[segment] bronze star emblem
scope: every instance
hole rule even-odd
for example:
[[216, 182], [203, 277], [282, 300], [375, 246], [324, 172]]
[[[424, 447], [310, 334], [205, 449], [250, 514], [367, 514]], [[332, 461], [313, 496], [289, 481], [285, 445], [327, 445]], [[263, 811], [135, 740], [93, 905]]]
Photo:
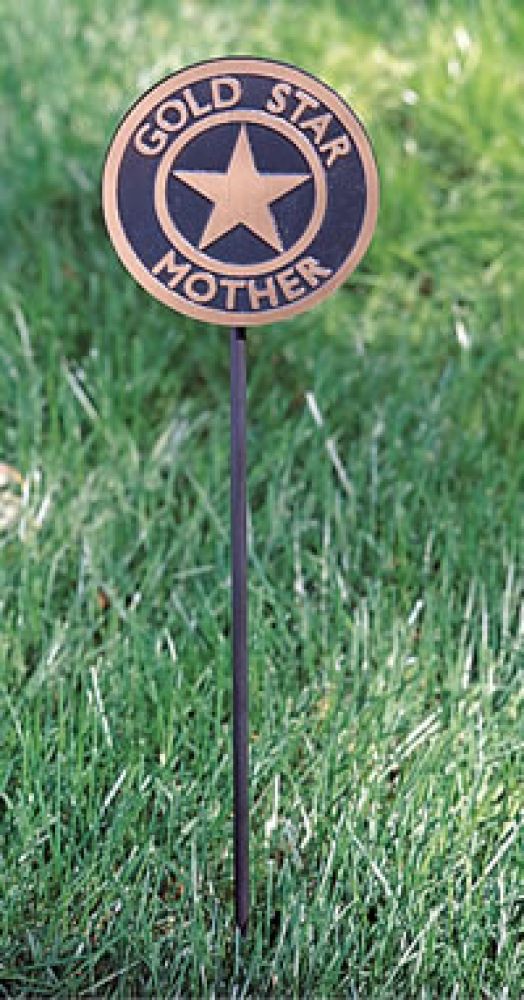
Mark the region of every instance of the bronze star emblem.
[[175, 177], [214, 204], [199, 242], [199, 249], [204, 249], [221, 237], [238, 226], [243, 225], [277, 252], [282, 252], [284, 248], [274, 216], [269, 206], [310, 179], [311, 174], [263, 174], [258, 171], [245, 124], [241, 125], [235, 146], [225, 173], [206, 171], [173, 170]]

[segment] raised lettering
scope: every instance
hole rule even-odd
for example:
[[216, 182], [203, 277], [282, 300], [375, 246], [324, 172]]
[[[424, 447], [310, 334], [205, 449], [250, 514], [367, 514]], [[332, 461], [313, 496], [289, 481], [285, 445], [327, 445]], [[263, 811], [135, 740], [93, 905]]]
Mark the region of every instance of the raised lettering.
[[295, 95], [298, 102], [296, 107], [291, 117], [291, 122], [297, 122], [307, 107], [313, 109], [319, 107], [319, 102], [306, 93], [300, 90], [296, 90]]
[[[159, 127], [168, 132], [176, 132], [183, 128], [187, 121], [188, 115], [186, 105], [179, 99], [171, 99], [166, 101], [158, 107], [156, 114], [156, 121]], [[166, 117], [166, 112], [173, 112], [178, 116], [177, 121]]]
[[283, 294], [287, 301], [292, 301], [302, 296], [306, 290], [303, 285], [300, 284], [300, 280], [294, 272], [294, 268], [289, 268], [276, 274], [276, 279], [281, 289]]
[[212, 106], [210, 103], [203, 105], [199, 105], [197, 100], [190, 88], [185, 88], [183, 91], [183, 95], [186, 101], [192, 115], [197, 118], [212, 111]]
[[272, 90], [271, 95], [266, 104], [266, 109], [273, 114], [280, 114], [284, 112], [286, 107], [286, 100], [291, 92], [291, 85], [283, 82], [280, 82], [275, 84]]
[[[213, 275], [207, 272], [201, 271], [197, 271], [188, 276], [184, 285], [184, 291], [191, 300], [198, 303], [206, 303], [210, 301], [215, 297], [217, 290], [217, 282]], [[202, 283], [206, 286], [204, 290], [200, 292], [195, 286]]]
[[246, 282], [243, 280], [239, 280], [232, 278], [222, 278], [220, 281], [220, 286], [226, 288], [226, 296], [225, 305], [226, 309], [231, 310], [236, 309], [236, 303], [237, 293], [240, 289], [245, 288]]
[[311, 129], [314, 135], [314, 141], [317, 147], [324, 138], [326, 132], [332, 120], [332, 115], [328, 113], [322, 115], [307, 119], [300, 123], [300, 129], [302, 130]]
[[137, 131], [134, 138], [134, 145], [138, 152], [147, 156], [154, 156], [163, 151], [167, 142], [167, 138], [166, 134], [158, 129], [154, 129], [149, 137], [148, 141], [145, 141], [146, 134], [152, 127], [150, 123], [146, 122]]
[[213, 106], [217, 109], [230, 108], [240, 101], [242, 92], [240, 82], [234, 77], [225, 76], [211, 79], [211, 90]]
[[322, 267], [314, 257], [307, 257], [296, 262], [295, 268], [301, 276], [311, 287], [316, 288], [320, 284], [320, 279], [325, 278], [332, 274], [332, 270], [329, 268]]
[[261, 288], [257, 288], [255, 280], [251, 278], [248, 282], [248, 291], [251, 307], [254, 311], [259, 309], [261, 300], [268, 299], [270, 306], [275, 307], [278, 305], [278, 298], [273, 277], [269, 276], [266, 280], [265, 285], [263, 284]]
[[166, 253], [164, 257], [159, 260], [152, 270], [153, 275], [159, 275], [163, 270], [167, 270], [168, 274], [173, 276], [168, 283], [169, 288], [175, 288], [187, 274], [190, 270], [190, 263], [185, 264], [177, 263], [174, 251], [171, 250]]
[[328, 157], [326, 163], [327, 168], [331, 167], [338, 158], [349, 153], [351, 149], [351, 144], [349, 139], [345, 134], [323, 144], [319, 150], [321, 153], [328, 152]]

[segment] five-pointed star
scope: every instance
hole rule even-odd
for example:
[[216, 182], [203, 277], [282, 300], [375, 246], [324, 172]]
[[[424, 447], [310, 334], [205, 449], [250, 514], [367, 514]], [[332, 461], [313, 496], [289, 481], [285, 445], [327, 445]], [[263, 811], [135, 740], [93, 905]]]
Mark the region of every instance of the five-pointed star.
[[221, 237], [239, 225], [243, 225], [275, 250], [282, 252], [284, 247], [269, 205], [298, 187], [310, 178], [310, 174], [262, 174], [258, 172], [246, 128], [242, 125], [226, 172], [175, 170], [173, 175], [213, 203], [213, 208], [199, 242], [199, 249], [204, 249]]

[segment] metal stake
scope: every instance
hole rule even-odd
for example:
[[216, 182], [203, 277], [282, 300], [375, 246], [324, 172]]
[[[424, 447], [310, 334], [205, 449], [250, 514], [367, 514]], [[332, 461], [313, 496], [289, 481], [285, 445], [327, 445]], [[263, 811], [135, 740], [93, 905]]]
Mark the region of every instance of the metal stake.
[[247, 633], [247, 556], [246, 479], [246, 329], [241, 327], [233, 327], [230, 334], [231, 354], [231, 500], [232, 582], [232, 650], [233, 672], [233, 727], [235, 902], [236, 923], [241, 933], [246, 934], [249, 911], [249, 795], [248, 788], [249, 766], [248, 737], [248, 656]]

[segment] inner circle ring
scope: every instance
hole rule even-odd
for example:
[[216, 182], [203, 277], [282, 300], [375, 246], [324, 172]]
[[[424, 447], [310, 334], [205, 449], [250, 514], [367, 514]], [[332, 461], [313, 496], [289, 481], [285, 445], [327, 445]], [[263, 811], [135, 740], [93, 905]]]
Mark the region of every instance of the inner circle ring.
[[[222, 274], [226, 268], [228, 274], [234, 276], [257, 275], [268, 273], [286, 265], [307, 249], [320, 229], [327, 207], [327, 190], [323, 166], [308, 139], [286, 120], [278, 118], [263, 111], [249, 110], [239, 110], [220, 113], [195, 123], [181, 134], [171, 145], [161, 160], [155, 180], [154, 201], [157, 218], [166, 236], [174, 246], [198, 266], [217, 274]], [[311, 168], [315, 189], [314, 208], [309, 222], [302, 235], [287, 251], [271, 260], [252, 265], [243, 265], [220, 262], [193, 247], [174, 224], [167, 205], [167, 184], [169, 172], [176, 158], [189, 142], [203, 132], [231, 122], [243, 124], [258, 124], [272, 129], [291, 141], [301, 152]]]

